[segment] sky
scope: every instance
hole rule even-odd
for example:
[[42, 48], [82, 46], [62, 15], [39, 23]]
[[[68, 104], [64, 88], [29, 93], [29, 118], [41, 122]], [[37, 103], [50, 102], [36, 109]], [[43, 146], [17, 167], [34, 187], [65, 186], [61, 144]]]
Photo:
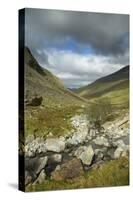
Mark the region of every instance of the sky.
[[25, 14], [25, 44], [31, 51], [39, 63], [42, 67], [46, 68], [54, 74], [61, 79], [68, 88], [78, 88], [89, 84], [93, 82], [99, 78], [105, 76], [114, 72], [129, 64], [129, 15], [119, 14], [91, 13], [87, 12], [67, 11], [52, 10], [36, 9], [28, 9], [27, 7]]

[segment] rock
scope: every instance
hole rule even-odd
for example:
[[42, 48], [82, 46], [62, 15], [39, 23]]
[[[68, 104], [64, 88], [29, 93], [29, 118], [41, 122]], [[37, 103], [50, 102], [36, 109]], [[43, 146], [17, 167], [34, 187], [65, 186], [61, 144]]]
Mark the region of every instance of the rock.
[[63, 139], [55, 138], [48, 138], [47, 140], [46, 138], [46, 143], [45, 143], [47, 151], [51, 151], [59, 153], [60, 152], [64, 151], [65, 147], [65, 141], [61, 140]]
[[25, 159], [25, 170], [29, 172], [30, 175], [31, 173], [33, 177], [35, 174], [39, 174], [42, 169], [44, 169], [47, 163], [48, 159], [47, 157], [38, 157], [40, 158], [36, 157], [35, 158]]
[[44, 181], [46, 177], [45, 170], [42, 170], [37, 178], [32, 185], [38, 184], [42, 184]]
[[114, 155], [114, 159], [118, 159], [121, 155], [123, 151], [124, 150], [120, 147], [119, 147], [115, 150]]
[[62, 160], [62, 155], [60, 154], [54, 154], [49, 158], [53, 160], [53, 162], [55, 162], [60, 163]]
[[51, 178], [52, 179], [58, 181], [71, 179], [75, 178], [79, 176], [82, 176], [84, 173], [82, 165], [80, 160], [76, 158], [72, 158], [74, 159], [67, 161], [64, 163], [60, 165], [60, 169], [53, 172], [52, 171]]
[[72, 136], [67, 139], [66, 144], [69, 146], [76, 145], [82, 143], [86, 140], [88, 133], [88, 123], [87, 119], [85, 115], [77, 115], [71, 118], [71, 122], [74, 127], [74, 132]]
[[88, 132], [87, 133], [88, 129], [86, 128], [85, 127], [83, 131], [81, 130], [82, 131], [78, 130], [80, 131], [74, 133], [72, 137], [67, 140], [66, 143], [68, 146], [80, 144], [84, 142], [86, 140]]
[[114, 159], [118, 159], [120, 157], [127, 157], [128, 155], [129, 149], [129, 145], [124, 145], [126, 144], [119, 146], [118, 146], [114, 153]]
[[57, 165], [54, 171], [58, 171], [62, 168], [61, 167], [60, 165]]
[[103, 146], [108, 147], [110, 146], [107, 138], [106, 138], [102, 136], [100, 137], [99, 135], [97, 138], [92, 141], [95, 143], [95, 144]]
[[30, 103], [29, 103], [26, 105], [33, 106], [40, 106], [42, 104], [43, 98], [41, 95], [40, 97], [36, 97], [32, 99]]
[[45, 143], [40, 143], [37, 150], [38, 153], [46, 153], [47, 150], [46, 147]]
[[46, 148], [45, 143], [43, 138], [37, 137], [37, 138], [33, 140], [29, 140], [31, 141], [25, 145], [25, 156], [28, 157], [34, 157], [36, 153], [45, 153], [46, 152]]
[[44, 170], [45, 165], [46, 166], [48, 158], [46, 157], [41, 157], [40, 159], [39, 157], [37, 164], [38, 162], [38, 165], [36, 169], [36, 174], [38, 174], [43, 168]]
[[74, 157], [75, 155], [78, 159], [81, 155], [87, 148], [86, 146], [85, 146], [80, 146], [74, 153]]
[[80, 159], [81, 159], [82, 163], [86, 165], [91, 165], [94, 155], [94, 152], [92, 146], [91, 145], [87, 147], [85, 146], [79, 147], [75, 153], [75, 156]]
[[120, 147], [124, 148], [125, 146], [125, 142], [124, 144], [123, 140], [119, 139], [121, 140], [114, 141], [113, 144], [115, 147]]

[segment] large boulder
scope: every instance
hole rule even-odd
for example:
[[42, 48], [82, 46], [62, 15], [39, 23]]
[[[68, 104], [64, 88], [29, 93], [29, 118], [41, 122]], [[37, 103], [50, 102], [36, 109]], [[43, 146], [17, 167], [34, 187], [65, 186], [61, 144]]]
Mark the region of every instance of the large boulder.
[[36, 175], [40, 173], [42, 169], [44, 169], [47, 163], [48, 158], [46, 156], [44, 157], [38, 157], [27, 159], [25, 159], [25, 170], [28, 171], [31, 176], [34, 176], [33, 179], [35, 176]]
[[74, 159], [64, 162], [66, 163], [61, 164], [59, 168], [52, 172], [51, 177], [51, 179], [58, 181], [65, 180], [69, 180], [83, 175], [84, 173], [81, 161], [79, 159], [75, 158], [72, 158]]
[[79, 147], [76, 151], [74, 155], [81, 160], [84, 165], [91, 165], [92, 161], [93, 161], [94, 153], [92, 146], [91, 145], [87, 147], [85, 146]]
[[50, 138], [46, 139], [45, 145], [47, 150], [47, 151], [51, 151], [59, 153], [60, 152], [64, 151], [65, 147], [65, 142], [63, 138]]

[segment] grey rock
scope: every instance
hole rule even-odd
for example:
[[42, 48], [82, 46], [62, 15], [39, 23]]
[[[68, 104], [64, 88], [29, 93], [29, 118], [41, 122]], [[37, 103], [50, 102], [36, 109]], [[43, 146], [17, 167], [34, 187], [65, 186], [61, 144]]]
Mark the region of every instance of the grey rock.
[[74, 153], [74, 157], [75, 155], [78, 159], [80, 156], [87, 148], [86, 146], [85, 146], [80, 146]]
[[41, 184], [45, 181], [46, 177], [45, 170], [42, 170], [37, 178], [32, 185]]
[[58, 171], [62, 168], [61, 167], [60, 165], [57, 165], [54, 171]]
[[117, 147], [120, 147], [124, 148], [125, 146], [125, 144], [123, 140], [121, 139], [119, 140], [117, 140], [113, 142], [113, 145]]
[[31, 173], [32, 177], [35, 177], [36, 174], [39, 174], [42, 169], [44, 169], [47, 163], [48, 159], [47, 157], [36, 157], [34, 158], [29, 158], [25, 159], [25, 170], [29, 172], [30, 175]]
[[38, 159], [38, 165], [36, 169], [36, 174], [40, 173], [41, 170], [44, 169], [45, 165], [46, 166], [48, 159], [47, 157], [42, 157]]
[[115, 151], [114, 154], [114, 159], [116, 159], [122, 156], [123, 157], [127, 156], [129, 151], [129, 145], [125, 145], [124, 143], [119, 143], [119, 145]]
[[28, 152], [25, 152], [25, 157], [31, 157], [31, 158], [35, 157], [35, 152], [30, 151], [26, 151]]
[[115, 150], [114, 155], [114, 159], [119, 159], [117, 158], [121, 157], [121, 155], [123, 151], [124, 150], [120, 147], [119, 147]]
[[97, 138], [92, 141], [97, 145], [106, 146], [104, 147], [109, 147], [110, 145], [108, 139], [102, 136], [98, 136]]
[[35, 150], [39, 153], [46, 153], [47, 150], [46, 147], [45, 143], [40, 143], [37, 150]]
[[75, 145], [82, 143], [86, 140], [88, 133], [88, 123], [87, 119], [85, 115], [77, 115], [71, 118], [71, 122], [74, 128], [74, 132], [66, 141], [66, 143], [68, 146]]
[[50, 138], [46, 139], [46, 142], [45, 143], [47, 151], [51, 151], [59, 153], [60, 152], [64, 151], [65, 147], [65, 141], [59, 138]]
[[75, 156], [81, 160], [83, 164], [87, 165], [91, 165], [94, 155], [94, 152], [92, 146], [91, 145], [87, 147], [85, 146], [79, 147], [75, 153]]

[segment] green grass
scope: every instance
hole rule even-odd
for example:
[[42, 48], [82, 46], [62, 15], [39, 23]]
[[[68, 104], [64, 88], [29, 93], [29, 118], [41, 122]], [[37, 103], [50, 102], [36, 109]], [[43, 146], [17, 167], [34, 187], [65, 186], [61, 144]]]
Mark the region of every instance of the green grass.
[[118, 160], [113, 160], [108, 162], [104, 164], [99, 168], [97, 169], [93, 169], [88, 172], [86, 172], [84, 176], [75, 178], [76, 179], [65, 181], [61, 181], [45, 180], [43, 184], [39, 185], [39, 184], [32, 186], [33, 185], [27, 186], [26, 190], [27, 192], [34, 191], [54, 190], [62, 189], [66, 189], [85, 188], [101, 187], [116, 186], [120, 186], [129, 185], [129, 162], [127, 158], [121, 158]]
[[60, 136], [66, 134], [73, 128], [71, 123], [70, 122], [70, 118], [76, 114], [80, 114], [82, 111], [81, 107], [77, 106], [70, 106], [66, 107], [60, 107], [62, 108], [56, 107], [28, 107], [25, 113], [25, 136], [32, 134], [34, 134], [37, 136], [41, 136], [45, 137], [47, 135], [51, 132], [54, 136]]

